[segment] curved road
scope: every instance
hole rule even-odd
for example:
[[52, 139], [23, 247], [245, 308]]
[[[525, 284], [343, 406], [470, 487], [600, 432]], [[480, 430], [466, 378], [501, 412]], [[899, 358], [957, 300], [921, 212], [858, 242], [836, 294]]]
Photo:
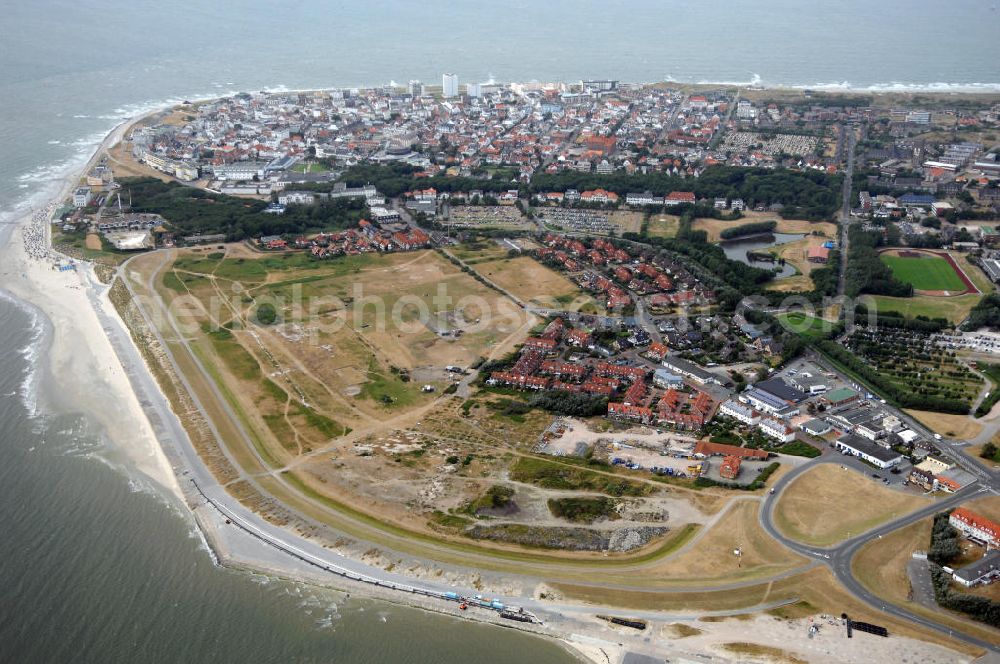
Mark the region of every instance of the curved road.
[[964, 502], [987, 489], [973, 484], [946, 498], [853, 537], [832, 547], [820, 547], [804, 544], [783, 535], [774, 524], [774, 512], [775, 506], [783, 491], [803, 473], [819, 464], [825, 463], [851, 467], [868, 474], [872, 469], [854, 458], [831, 453], [813, 463], [801, 466], [781, 477], [774, 485], [772, 494], [767, 495], [762, 505], [760, 514], [762, 526], [769, 535], [797, 553], [819, 561], [828, 566], [836, 578], [849, 592], [874, 608], [912, 623], [935, 630], [989, 651], [1000, 654], [1000, 645], [959, 632], [932, 620], [918, 615], [878, 597], [862, 585], [853, 575], [852, 562], [861, 547], [871, 541], [917, 521]]
[[[831, 455], [815, 462], [802, 465], [778, 480], [774, 486], [774, 494], [763, 497], [760, 514], [762, 525], [767, 533], [792, 550], [820, 564], [826, 564], [848, 591], [872, 607], [908, 621], [947, 634], [994, 653], [1000, 653], [1000, 646], [966, 634], [956, 632], [930, 619], [919, 616], [882, 600], [863, 587], [853, 576], [851, 562], [861, 546], [873, 539], [966, 500], [977, 493], [992, 488], [995, 475], [977, 466], [977, 476], [987, 487], [979, 488], [973, 485], [954, 495], [829, 548], [814, 547], [791, 540], [780, 533], [773, 524], [774, 505], [781, 493], [793, 480], [817, 463], [837, 463], [843, 465], [860, 465], [851, 458]], [[293, 548], [299, 557], [305, 552], [312, 560], [323, 562], [327, 570], [351, 578], [405, 591], [438, 596], [449, 589], [442, 584], [426, 583], [415, 586], [410, 578], [371, 567], [363, 563], [339, 556], [332, 560], [330, 552], [307, 540], [303, 540], [261, 519], [237, 502], [217, 483], [202, 463], [176, 420], [165, 403], [159, 403], [160, 423], [168, 425], [175, 445], [179, 448], [192, 480], [196, 478], [204, 497], [228, 518], [266, 542], [286, 552]], [[526, 608], [544, 613], [571, 614], [581, 612], [593, 612], [593, 608], [567, 603], [541, 603], [526, 596], [517, 599]], [[118, 337], [116, 347], [123, 359], [123, 365], [143, 365], [133, 345], [125, 342], [126, 334], [114, 334]], [[159, 390], [147, 383], [141, 391], [154, 402], [161, 401]], [[159, 336], [159, 330], [133, 293], [140, 310], [155, 335]], [[964, 460], [963, 466], [974, 463], [962, 454], [961, 449], [951, 448], [946, 451]], [[129, 373], [134, 383], [150, 377], [147, 371]], [[125, 284], [132, 287], [123, 265], [119, 272]], [[117, 325], [105, 325], [115, 332], [124, 333]], [[254, 526], [251, 531], [243, 523]]]

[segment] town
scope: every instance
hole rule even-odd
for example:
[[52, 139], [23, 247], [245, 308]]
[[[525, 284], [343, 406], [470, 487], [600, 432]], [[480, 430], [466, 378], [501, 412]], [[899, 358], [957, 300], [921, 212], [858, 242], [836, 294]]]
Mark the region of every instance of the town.
[[[281, 474], [270, 494], [247, 489], [246, 501], [275, 506], [289, 496], [391, 525], [370, 536], [388, 550], [396, 531], [414, 534], [413, 549], [431, 558], [431, 545], [473, 550], [503, 570], [506, 556], [525, 556], [516, 573], [542, 575], [562, 592], [584, 598], [573, 564], [579, 556], [602, 555], [616, 584], [629, 578], [614, 565], [665, 551], [655, 589], [749, 587], [773, 574], [794, 580], [776, 593], [838, 616], [842, 610], [820, 595], [813, 568], [820, 565], [855, 608], [891, 603], [896, 612], [875, 614], [898, 631], [917, 613], [941, 630], [995, 628], [998, 583], [1000, 342], [1000, 100], [928, 98], [588, 80], [571, 83], [468, 83], [446, 73], [439, 86], [423, 84], [291, 93], [247, 93], [179, 106], [140, 121], [93, 167], [52, 220], [53, 244], [64, 255], [102, 265], [114, 300], [172, 395], [189, 389], [238, 435], [222, 444], [241, 453], [211, 457], [220, 476]], [[175, 341], [171, 326], [177, 301], [190, 305], [194, 333]], [[354, 542], [341, 548], [390, 568], [397, 563]], [[214, 368], [186, 389], [178, 377], [203, 363]], [[308, 312], [290, 297], [339, 300]], [[205, 419], [187, 414], [191, 435], [206, 436]], [[380, 305], [407, 325], [385, 328]], [[127, 281], [114, 273], [124, 264], [140, 278]], [[135, 301], [152, 303], [146, 316], [135, 316]], [[443, 302], [432, 297], [439, 286], [455, 296]], [[882, 568], [892, 587], [873, 587]], [[195, 412], [178, 395], [177, 412]]]

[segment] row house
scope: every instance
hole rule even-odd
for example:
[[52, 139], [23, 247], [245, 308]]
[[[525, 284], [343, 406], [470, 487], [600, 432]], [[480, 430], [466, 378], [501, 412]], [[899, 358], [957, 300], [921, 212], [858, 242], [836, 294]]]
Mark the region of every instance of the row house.
[[588, 372], [588, 368], [582, 365], [552, 360], [547, 360], [541, 363], [540, 372], [542, 373], [556, 376], [561, 379], [568, 378], [578, 380], [582, 379]]
[[653, 421], [653, 413], [652, 409], [645, 407], [635, 406], [612, 402], [608, 404], [608, 417], [614, 419], [636, 421], [647, 425]]
[[558, 344], [556, 340], [552, 338], [536, 337], [529, 337], [524, 341], [523, 346], [526, 348], [532, 348], [548, 352], [554, 351]]
[[645, 367], [621, 365], [603, 361], [597, 364], [595, 368], [595, 373], [600, 376], [621, 378], [634, 381], [644, 379], [648, 371]]

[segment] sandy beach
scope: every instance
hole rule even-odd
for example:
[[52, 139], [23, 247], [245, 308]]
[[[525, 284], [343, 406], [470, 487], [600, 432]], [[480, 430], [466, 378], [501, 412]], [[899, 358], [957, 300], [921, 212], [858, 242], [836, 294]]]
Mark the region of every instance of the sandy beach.
[[57, 184], [58, 188], [47, 206], [31, 212], [18, 221], [7, 243], [0, 247], [0, 263], [3, 267], [4, 287], [14, 296], [37, 307], [52, 325], [48, 347], [41, 350], [47, 360], [39, 366], [46, 373], [45, 384], [52, 387], [51, 399], [94, 417], [117, 449], [123, 452], [136, 469], [179, 498], [180, 493], [175, 475], [156, 437], [102, 325], [94, 304], [105, 314], [105, 320], [114, 320], [124, 328], [107, 296], [108, 287], [100, 283], [89, 263], [74, 262], [74, 269], [60, 271], [56, 266], [70, 261], [50, 248], [49, 219], [56, 205], [66, 198], [82, 173], [89, 169], [102, 151], [120, 140], [133, 122], [120, 124], [105, 139], [85, 167]]

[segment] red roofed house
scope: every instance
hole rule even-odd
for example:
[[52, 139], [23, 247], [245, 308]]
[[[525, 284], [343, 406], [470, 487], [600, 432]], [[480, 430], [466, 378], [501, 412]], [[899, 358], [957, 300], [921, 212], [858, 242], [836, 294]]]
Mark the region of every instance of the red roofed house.
[[657, 406], [660, 423], [670, 424], [682, 429], [696, 429], [702, 427], [712, 416], [714, 412], [715, 401], [707, 393], [696, 390], [689, 394], [673, 389], [669, 389], [664, 392]]
[[963, 507], [959, 507], [952, 512], [948, 523], [968, 537], [985, 542], [988, 548], [1000, 548], [1000, 525], [974, 512]]
[[585, 347], [591, 343], [592, 339], [591, 333], [582, 329], [572, 329], [566, 335], [566, 341], [569, 345]]
[[640, 366], [635, 366], [619, 365], [604, 361], [601, 361], [595, 368], [595, 373], [602, 376], [624, 378], [635, 380], [642, 380], [648, 372], [647, 368]]
[[692, 204], [696, 202], [695, 194], [692, 192], [687, 192], [675, 191], [666, 196], [664, 202], [666, 206], [674, 206], [686, 203]]
[[641, 405], [645, 398], [647, 389], [644, 380], [638, 378], [626, 391], [623, 398], [623, 403], [630, 405]]
[[608, 404], [608, 416], [617, 419], [625, 419], [649, 423], [653, 417], [653, 411], [649, 408], [627, 405], [623, 403], [615, 403], [613, 402]]
[[539, 337], [531, 337], [526, 339], [523, 345], [527, 348], [534, 348], [547, 351], [550, 351], [556, 348], [557, 342], [555, 339]]
[[741, 463], [741, 459], [736, 456], [725, 456], [720, 466], [720, 476], [726, 479], [735, 479], [739, 474]]
[[662, 343], [654, 342], [649, 345], [646, 354], [646, 356], [657, 361], [659, 361], [663, 359], [669, 351], [668, 347]]
[[544, 338], [559, 340], [562, 337], [565, 327], [564, 321], [560, 318], [557, 317], [548, 324], [540, 336]]
[[694, 450], [694, 454], [707, 457], [720, 455], [725, 456], [736, 456], [745, 459], [749, 458], [751, 459], [766, 460], [768, 457], [768, 452], [760, 449], [745, 448], [736, 446], [718, 443], [714, 443], [702, 440], [697, 443]]
[[663, 290], [666, 291], [672, 290], [674, 286], [673, 280], [669, 276], [665, 274], [661, 274], [656, 277], [655, 282], [656, 285]]
[[810, 262], [824, 264], [828, 262], [830, 250], [823, 246], [813, 246], [808, 249], [807, 256], [807, 260]]

